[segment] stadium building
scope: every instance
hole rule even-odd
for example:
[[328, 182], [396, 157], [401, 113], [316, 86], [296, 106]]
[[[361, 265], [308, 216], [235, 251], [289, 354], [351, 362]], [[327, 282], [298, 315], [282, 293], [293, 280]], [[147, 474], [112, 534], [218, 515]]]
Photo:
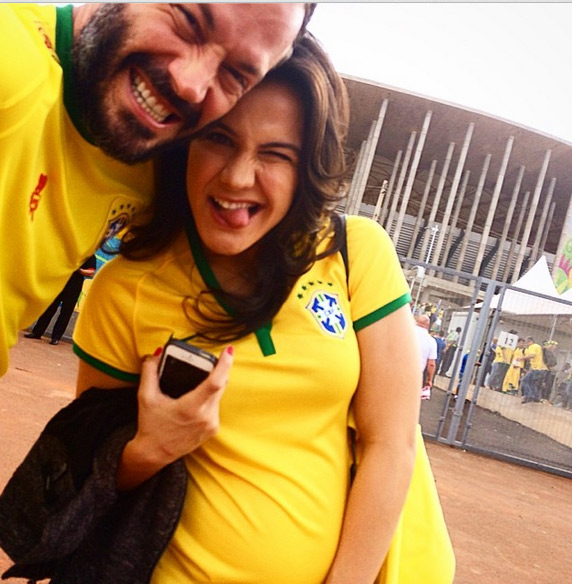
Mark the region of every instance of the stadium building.
[[[571, 234], [572, 144], [516, 123], [473, 110], [373, 82], [343, 75], [352, 102], [349, 147], [355, 154], [355, 170], [345, 210], [349, 213], [374, 217], [390, 234], [402, 260], [412, 259], [501, 282], [513, 283], [544, 254], [560, 293], [569, 287], [568, 271], [572, 256], [567, 255], [567, 243]], [[438, 294], [451, 289], [455, 279], [445, 282], [432, 279], [428, 287]]]

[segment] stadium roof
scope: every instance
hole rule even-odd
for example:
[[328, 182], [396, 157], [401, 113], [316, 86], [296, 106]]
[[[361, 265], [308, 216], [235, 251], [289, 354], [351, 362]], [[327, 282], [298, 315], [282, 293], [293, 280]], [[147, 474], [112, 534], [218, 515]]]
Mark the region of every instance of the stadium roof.
[[[514, 139], [500, 197], [490, 233], [491, 237], [498, 237], [502, 231], [506, 214], [521, 165], [525, 167], [520, 193], [531, 192], [531, 201], [548, 149], [551, 154], [530, 238], [533, 239], [551, 179], [556, 179], [553, 197], [555, 210], [546, 241], [546, 252], [556, 253], [572, 194], [572, 144], [516, 123], [481, 112], [351, 76], [343, 75], [351, 99], [351, 119], [348, 146], [358, 153], [362, 140], [367, 138], [372, 123], [378, 116], [383, 100], [388, 99], [388, 105], [376, 150], [375, 160], [367, 186], [373, 191], [381, 185], [382, 180], [388, 178], [398, 150], [406, 151], [411, 131], [420, 134], [427, 111], [433, 112], [416, 176], [421, 180], [415, 182], [407, 213], [416, 214], [422, 192], [423, 177], [427, 173], [433, 160], [437, 160], [437, 173], [441, 170], [450, 141], [456, 143], [448, 175], [449, 185], [452, 180], [468, 127], [474, 122], [474, 128], [464, 167], [470, 171], [469, 187], [460, 214], [459, 227], [467, 220], [472, 202], [471, 191], [476, 189], [486, 155], [491, 154], [491, 160], [473, 231], [482, 232], [509, 138]], [[441, 210], [436, 217], [439, 222]]]

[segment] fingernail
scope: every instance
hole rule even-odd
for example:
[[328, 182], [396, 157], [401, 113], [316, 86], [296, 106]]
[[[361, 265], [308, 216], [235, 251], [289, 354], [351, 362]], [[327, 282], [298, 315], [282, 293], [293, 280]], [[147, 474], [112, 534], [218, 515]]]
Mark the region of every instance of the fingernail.
[[161, 347], [159, 347], [155, 350], [154, 355], [154, 356], [158, 356], [162, 354], [163, 348]]
[[226, 350], [229, 355], [232, 356], [234, 355], [234, 347], [231, 345], [229, 345]]

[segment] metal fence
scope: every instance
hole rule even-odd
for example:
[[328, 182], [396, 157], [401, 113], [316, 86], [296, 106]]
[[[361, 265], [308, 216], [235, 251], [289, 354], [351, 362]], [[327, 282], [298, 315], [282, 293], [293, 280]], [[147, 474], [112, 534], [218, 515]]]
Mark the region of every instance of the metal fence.
[[[441, 358], [434, 381], [431, 399], [422, 401], [420, 419], [424, 436], [443, 443], [572, 478], [572, 381], [567, 392], [572, 360], [572, 302], [528, 291], [506, 284], [407, 259], [402, 262], [410, 282], [415, 311], [430, 314], [434, 335], [439, 328], [446, 338], [449, 332], [460, 329], [457, 345]], [[537, 399], [525, 399], [522, 380], [530, 365], [530, 360], [515, 360], [514, 347], [531, 336], [535, 343], [551, 351], [556, 363], [541, 374], [533, 374]], [[492, 343], [503, 347], [503, 364], [493, 363]], [[525, 365], [517, 374], [513, 371], [509, 379], [506, 374], [518, 364]], [[545, 354], [544, 361], [555, 361]], [[528, 357], [535, 350], [528, 348]]]

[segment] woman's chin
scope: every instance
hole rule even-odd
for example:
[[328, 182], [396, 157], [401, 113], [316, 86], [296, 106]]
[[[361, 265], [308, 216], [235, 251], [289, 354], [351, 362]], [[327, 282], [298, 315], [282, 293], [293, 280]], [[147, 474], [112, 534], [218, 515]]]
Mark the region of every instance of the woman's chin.
[[252, 241], [234, 241], [229, 238], [224, 240], [220, 240], [215, 242], [203, 242], [208, 254], [210, 255], [230, 257], [237, 256], [250, 249], [253, 243]]

